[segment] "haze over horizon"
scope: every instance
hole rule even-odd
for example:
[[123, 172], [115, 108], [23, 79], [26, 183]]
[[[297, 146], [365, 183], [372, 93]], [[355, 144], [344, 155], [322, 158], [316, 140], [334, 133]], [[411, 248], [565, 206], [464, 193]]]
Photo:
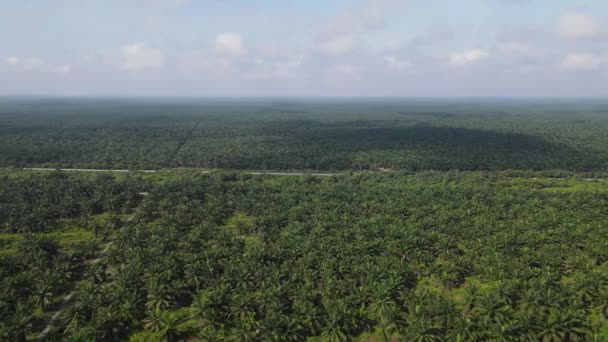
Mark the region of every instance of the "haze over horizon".
[[377, 0], [297, 1], [207, 0], [168, 0], [92, 1], [60, 0], [44, 3], [30, 0], [0, 3], [3, 19], [0, 23], [0, 79], [0, 95], [29, 94], [80, 96], [222, 96], [309, 97], [314, 96], [483, 97], [608, 97], [608, 1], [473, 0], [469, 1]]

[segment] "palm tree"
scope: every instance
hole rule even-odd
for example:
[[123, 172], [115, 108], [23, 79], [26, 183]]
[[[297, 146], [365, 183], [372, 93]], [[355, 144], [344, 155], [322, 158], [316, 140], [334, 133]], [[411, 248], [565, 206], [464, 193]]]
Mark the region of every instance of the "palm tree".
[[160, 336], [164, 337], [165, 342], [172, 342], [176, 340], [181, 332], [180, 325], [184, 322], [184, 318], [180, 317], [175, 312], [166, 311], [161, 313], [160, 322]]
[[482, 340], [480, 337], [480, 333], [477, 329], [477, 327], [471, 319], [467, 317], [462, 316], [456, 318], [453, 323], [453, 327], [449, 335], [451, 339], [460, 342], [469, 341], [473, 341]]
[[485, 293], [480, 296], [474, 311], [487, 325], [496, 324], [501, 325], [507, 321], [511, 315], [512, 309], [507, 304], [505, 300], [498, 295], [498, 293], [493, 291], [494, 292]]
[[177, 340], [181, 335], [188, 334], [194, 330], [194, 328], [198, 328], [194, 321], [187, 320], [185, 316], [177, 312], [171, 311], [164, 311], [157, 310], [148, 313], [148, 317], [144, 321], [144, 330], [153, 333], [167, 342], [172, 342]]
[[224, 302], [225, 291], [224, 287], [217, 287], [219, 288], [207, 289], [199, 292], [198, 295], [193, 302], [191, 306], [193, 310], [193, 318], [198, 319], [203, 326], [210, 326], [214, 328], [221, 328], [222, 324], [228, 317], [228, 309]]
[[314, 336], [318, 334], [322, 323], [322, 317], [317, 306], [313, 303], [308, 301], [304, 302], [300, 301], [297, 301], [293, 304], [292, 309], [299, 322], [302, 324], [308, 335]]
[[436, 342], [441, 341], [443, 335], [440, 329], [433, 324], [432, 320], [420, 317], [408, 317], [408, 326], [404, 329], [403, 334], [407, 341], [424, 342]]
[[324, 341], [333, 342], [342, 342], [348, 340], [348, 336], [346, 332], [338, 325], [334, 325], [335, 321], [329, 321], [327, 326], [321, 331], [321, 336]]
[[584, 341], [590, 332], [589, 326], [585, 323], [582, 313], [569, 309], [550, 309], [549, 313], [546, 319], [542, 324], [542, 330], [540, 334], [540, 339], [544, 342], [571, 341]]
[[62, 312], [61, 317], [62, 322], [65, 327], [66, 331], [77, 331], [81, 329], [87, 320], [88, 313], [85, 307], [80, 300], [76, 300], [73, 304], [69, 306]]
[[116, 313], [121, 320], [131, 322], [135, 322], [139, 320], [140, 314], [142, 307], [140, 298], [136, 292], [132, 291], [133, 292], [127, 292], [123, 295]]
[[62, 339], [68, 342], [86, 342], [95, 340], [95, 330], [89, 326], [85, 326], [69, 331], [69, 334], [63, 334]]
[[441, 296], [429, 303], [430, 307], [430, 310], [439, 322], [443, 332], [447, 334], [447, 333], [452, 327], [454, 319], [458, 316], [458, 311], [454, 305], [454, 303], [448, 298]]
[[120, 340], [125, 333], [125, 328], [124, 324], [115, 314], [113, 310], [107, 307], [98, 308], [94, 317], [93, 323], [95, 331], [99, 339], [104, 340]]
[[102, 262], [97, 262], [95, 263], [91, 263], [91, 264], [87, 266], [87, 270], [85, 276], [88, 279], [97, 284], [103, 283], [106, 280], [107, 276], [106, 272], [107, 270], [106, 263]]
[[340, 301], [332, 302], [327, 301], [324, 305], [327, 315], [325, 322], [325, 326], [322, 328], [321, 335], [324, 341], [338, 342], [347, 341], [349, 338], [349, 317], [348, 312], [344, 303]]
[[51, 304], [54, 295], [53, 290], [53, 286], [45, 281], [38, 283], [32, 295], [34, 305], [43, 310], [47, 308], [47, 306]]
[[200, 290], [201, 286], [206, 278], [205, 276], [206, 269], [202, 261], [198, 260], [195, 260], [191, 263], [186, 264], [184, 268], [186, 273], [184, 274], [186, 283], [189, 287], [193, 288], [196, 293]]
[[377, 321], [379, 325], [385, 342], [389, 341], [389, 336], [397, 329], [396, 321], [398, 317], [398, 308], [394, 301], [387, 296], [383, 296], [383, 297], [376, 300], [370, 305], [370, 311], [372, 312], [373, 318]]
[[172, 295], [168, 286], [162, 283], [162, 280], [158, 278], [153, 278], [148, 285], [148, 301], [146, 302], [146, 306], [148, 309], [161, 310], [168, 308], [171, 304], [173, 300]]
[[465, 316], [469, 316], [470, 312], [474, 309], [476, 300], [479, 293], [479, 289], [476, 285], [472, 284], [468, 284], [463, 287], [464, 292], [463, 297], [464, 295], [464, 311], [463, 313]]
[[15, 310], [12, 318], [10, 322], [10, 326], [9, 335], [17, 342], [25, 342], [27, 334], [31, 329], [32, 326], [31, 321], [33, 317], [32, 310], [28, 305], [21, 303], [17, 303], [15, 306]]
[[251, 341], [256, 340], [256, 336], [260, 333], [260, 326], [259, 322], [255, 319], [255, 313], [251, 311], [246, 311], [239, 316], [234, 327], [230, 330], [230, 335], [239, 341]]
[[162, 311], [158, 309], [153, 310], [155, 311], [149, 311], [147, 317], [143, 320], [144, 325], [144, 329], [147, 331], [158, 332], [162, 329]]
[[600, 312], [607, 321], [608, 319], [608, 288], [603, 288], [599, 291], [598, 298], [598, 302], [601, 303], [599, 309]]
[[11, 326], [4, 322], [0, 321], [0, 339], [4, 341], [9, 341], [12, 336], [12, 326]]
[[537, 339], [539, 330], [537, 318], [532, 313], [518, 313], [516, 322], [518, 334], [516, 335], [521, 339], [530, 341]]
[[249, 329], [245, 326], [241, 324], [238, 324], [230, 330], [229, 340], [248, 342], [252, 341], [256, 341], [256, 332]]

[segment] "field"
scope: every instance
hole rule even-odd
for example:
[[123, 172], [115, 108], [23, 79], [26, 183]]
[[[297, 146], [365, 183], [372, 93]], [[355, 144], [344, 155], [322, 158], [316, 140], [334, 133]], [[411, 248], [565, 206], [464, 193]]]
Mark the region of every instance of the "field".
[[[0, 98], [0, 341], [360, 341], [605, 341], [608, 335], [608, 103], [597, 100], [366, 100], [88, 99]], [[115, 169], [91, 172], [23, 169], [32, 167]]]
[[55, 167], [155, 169], [173, 167], [279, 170], [368, 170], [372, 169], [433, 170], [502, 170], [509, 169], [532, 170], [608, 171], [608, 103], [600, 101], [448, 100], [331, 100], [152, 100], [20, 99], [0, 98], [0, 167], [38, 166]]
[[[4, 226], [0, 253], [2, 334], [12, 337], [21, 332], [33, 339], [44, 328], [45, 319], [61, 308], [62, 312], [46, 339], [155, 341], [191, 338], [202, 341], [283, 340], [305, 341], [460, 340], [496, 340], [506, 336], [513, 340], [594, 340], [608, 335], [608, 235], [607, 226], [608, 182], [578, 174], [547, 179], [542, 173], [484, 172], [436, 172], [346, 173], [328, 177], [254, 176], [241, 173], [176, 170], [153, 174], [135, 173], [117, 175], [19, 171], [4, 171], [0, 191]], [[82, 241], [62, 242], [68, 231], [93, 238], [83, 250]], [[63, 307], [56, 305], [73, 288], [73, 299]], [[97, 256], [104, 245], [108, 249], [102, 257]], [[11, 240], [18, 234], [25, 236], [19, 241]], [[29, 191], [27, 198], [15, 194]]]

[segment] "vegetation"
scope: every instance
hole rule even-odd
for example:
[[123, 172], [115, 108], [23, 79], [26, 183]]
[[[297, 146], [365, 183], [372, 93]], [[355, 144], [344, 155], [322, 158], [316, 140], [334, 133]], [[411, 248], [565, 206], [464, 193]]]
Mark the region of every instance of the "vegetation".
[[[597, 101], [315, 100], [123, 100], [0, 98], [0, 233], [0, 340], [115, 341], [538, 341], [602, 341], [608, 338], [608, 130], [607, 102]], [[38, 172], [16, 169], [21, 167], [142, 169], [166, 169], [156, 173]], [[253, 175], [235, 170], [347, 170], [326, 177]], [[235, 169], [203, 173], [198, 168]]]
[[[119, 177], [19, 171], [5, 171], [0, 187], [0, 204], [4, 234], [22, 234], [14, 251], [0, 257], [0, 337], [19, 341], [41, 331], [48, 316], [57, 310], [57, 302], [74, 287], [75, 292], [47, 339], [89, 341], [93, 340], [172, 341], [189, 339], [205, 341], [444, 341], [522, 340], [527, 341], [599, 341], [608, 337], [608, 183], [581, 175], [560, 174], [551, 179], [539, 172], [431, 172], [352, 173], [324, 178], [252, 176], [241, 173], [213, 173], [209, 175], [194, 171], [169, 171], [158, 174], [127, 174]], [[62, 245], [49, 236], [77, 227], [98, 237], [91, 242]], [[87, 215], [107, 233], [93, 234], [95, 224], [85, 225]], [[104, 245], [108, 251], [93, 263]], [[36, 219], [21, 219], [28, 212]], [[38, 195], [18, 196], [27, 191]]]
[[121, 218], [139, 204], [138, 191], [146, 188], [140, 179], [117, 180], [108, 175], [97, 175], [86, 177], [55, 173], [42, 175], [4, 171], [0, 175], [0, 340], [24, 341], [33, 332], [40, 332], [55, 311], [59, 309], [63, 299], [83, 275], [88, 264], [97, 255], [107, 239], [120, 224]]
[[153, 169], [171, 167], [254, 169], [365, 170], [382, 168], [409, 170], [535, 170], [608, 171], [608, 107], [606, 102], [598, 101], [450, 100], [284, 100], [93, 100], [15, 99], [0, 99], [0, 166], [13, 167], [34, 166], [63, 167]]

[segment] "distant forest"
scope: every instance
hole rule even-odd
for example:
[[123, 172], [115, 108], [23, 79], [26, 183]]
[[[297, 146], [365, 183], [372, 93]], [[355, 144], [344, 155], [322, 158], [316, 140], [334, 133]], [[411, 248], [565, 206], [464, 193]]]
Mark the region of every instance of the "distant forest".
[[31, 99], [1, 98], [0, 103], [0, 167], [42, 166], [54, 167], [154, 169], [176, 167], [240, 169], [367, 170], [373, 169], [428, 170], [535, 170], [608, 171], [608, 103], [597, 100], [564, 101], [482, 100], [403, 100], [385, 99], [337, 100], [169, 100]]

